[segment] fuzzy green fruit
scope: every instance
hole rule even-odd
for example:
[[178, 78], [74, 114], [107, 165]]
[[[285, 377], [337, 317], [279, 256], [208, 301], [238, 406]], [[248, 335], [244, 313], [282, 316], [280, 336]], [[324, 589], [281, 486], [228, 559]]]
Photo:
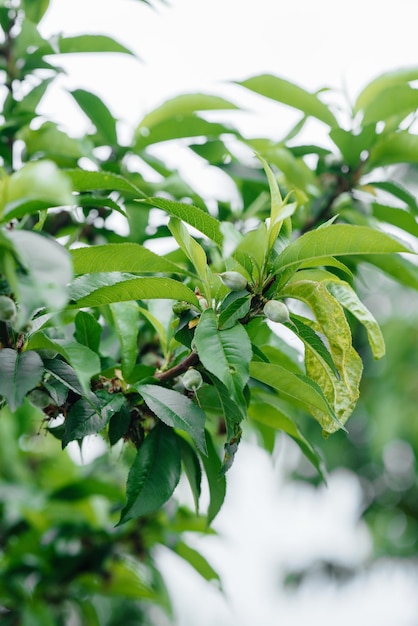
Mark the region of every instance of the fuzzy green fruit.
[[189, 368], [185, 373], [182, 378], [182, 383], [185, 388], [190, 391], [195, 391], [200, 388], [203, 382], [202, 376], [199, 371], [195, 370], [194, 368]]
[[218, 274], [224, 285], [232, 291], [240, 291], [246, 289], [247, 285], [247, 280], [241, 273], [234, 271], [228, 271]]
[[40, 389], [34, 389], [28, 393], [27, 397], [31, 404], [36, 407], [42, 409], [49, 405], [52, 401], [49, 395], [45, 392]]
[[274, 322], [285, 323], [290, 322], [289, 312], [287, 306], [282, 302], [275, 300], [268, 300], [264, 306], [263, 311], [266, 317], [270, 320]]
[[17, 311], [16, 306], [14, 302], [10, 297], [4, 295], [0, 295], [0, 321], [12, 321], [16, 316]]

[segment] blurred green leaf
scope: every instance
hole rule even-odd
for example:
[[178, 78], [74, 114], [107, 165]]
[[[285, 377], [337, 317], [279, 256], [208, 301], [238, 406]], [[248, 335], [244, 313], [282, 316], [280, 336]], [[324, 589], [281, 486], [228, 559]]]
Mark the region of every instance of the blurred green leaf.
[[82, 89], [78, 89], [70, 92], [77, 103], [94, 125], [102, 138], [103, 142], [107, 145], [113, 146], [117, 145], [117, 138], [116, 121], [101, 98], [92, 93]]
[[0, 393], [7, 402], [11, 410], [14, 411], [21, 406], [28, 391], [37, 386], [41, 379], [43, 372], [43, 362], [37, 353], [31, 350], [21, 353], [8, 348], [3, 348], [0, 352]]
[[326, 105], [314, 94], [309, 92], [295, 84], [279, 77], [267, 74], [255, 76], [243, 81], [236, 83], [259, 94], [287, 105], [302, 111], [308, 116], [312, 116], [322, 121], [326, 124], [332, 127], [337, 126], [337, 122], [334, 116]]

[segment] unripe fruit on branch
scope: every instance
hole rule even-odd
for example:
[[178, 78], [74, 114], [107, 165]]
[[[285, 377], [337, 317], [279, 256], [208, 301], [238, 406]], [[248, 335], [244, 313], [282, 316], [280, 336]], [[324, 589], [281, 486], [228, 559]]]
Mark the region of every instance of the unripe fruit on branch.
[[218, 274], [224, 285], [232, 291], [240, 291], [246, 289], [247, 285], [247, 280], [241, 273], [234, 271], [228, 271]]
[[16, 316], [17, 311], [16, 306], [13, 300], [9, 297], [4, 295], [0, 295], [0, 321], [9, 321], [13, 320]]
[[189, 391], [195, 391], [200, 388], [203, 382], [202, 376], [201, 376], [200, 372], [193, 368], [189, 368], [185, 373], [182, 378], [182, 383], [185, 388]]
[[40, 389], [35, 389], [28, 393], [27, 397], [31, 404], [36, 407], [42, 409], [48, 406], [52, 401], [49, 395], [45, 392]]
[[287, 306], [282, 302], [275, 300], [268, 300], [264, 306], [263, 311], [266, 317], [270, 320], [274, 322], [285, 323], [290, 322], [289, 312]]

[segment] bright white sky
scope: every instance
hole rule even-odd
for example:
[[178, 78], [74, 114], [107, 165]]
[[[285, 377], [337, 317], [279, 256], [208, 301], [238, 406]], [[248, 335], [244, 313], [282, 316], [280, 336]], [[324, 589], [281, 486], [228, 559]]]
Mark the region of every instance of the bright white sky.
[[[224, 82], [266, 72], [274, 73], [313, 90], [326, 86], [346, 90], [352, 98], [374, 75], [403, 66], [418, 65], [417, 29], [418, 0], [399, 0], [395, 3], [378, 0], [287, 0], [173, 0], [155, 12], [136, 0], [54, 0], [42, 26], [44, 34], [91, 32], [109, 34], [137, 52], [143, 62], [119, 55], [63, 58], [68, 74], [60, 83], [70, 88], [83, 87], [101, 95], [114, 114], [134, 127], [144, 114], [166, 99], [184, 91], [220, 92], [243, 104], [242, 92]], [[363, 558], [370, 550], [366, 530], [355, 525], [360, 500], [356, 482], [344, 475], [331, 479], [329, 489], [315, 498], [312, 491], [281, 484], [280, 471], [273, 471], [263, 452], [244, 447], [229, 478], [229, 495], [225, 509], [219, 519], [219, 527], [226, 540], [210, 540], [204, 544], [205, 553], [223, 570], [229, 601], [224, 601], [205, 584], [199, 585], [195, 577], [166, 555], [164, 564], [173, 575], [170, 582], [179, 612], [177, 626], [250, 626], [274, 626], [279, 623], [295, 626], [308, 622], [312, 626], [364, 624], [371, 626], [409, 626], [417, 623], [416, 581], [403, 570], [393, 566], [369, 572], [343, 592], [334, 586], [312, 585], [292, 598], [280, 592], [279, 574], [284, 562], [314, 558], [332, 552], [345, 562]], [[285, 108], [265, 108], [259, 117], [240, 116], [240, 129], [248, 134], [262, 131], [274, 135], [286, 130], [289, 114]], [[70, 100], [62, 95], [51, 98], [44, 110], [58, 121], [74, 120], [81, 128], [85, 121]], [[249, 96], [245, 106], [257, 106]]]

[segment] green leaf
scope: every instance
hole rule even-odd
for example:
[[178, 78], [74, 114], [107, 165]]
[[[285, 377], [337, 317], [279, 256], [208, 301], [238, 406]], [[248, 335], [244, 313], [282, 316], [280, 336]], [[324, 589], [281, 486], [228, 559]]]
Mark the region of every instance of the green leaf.
[[407, 247], [385, 233], [363, 226], [333, 224], [327, 227], [308, 232], [292, 242], [278, 255], [274, 269], [282, 271], [288, 267], [295, 266], [312, 259], [329, 256], [373, 254], [389, 254], [399, 252], [411, 252]]
[[315, 117], [331, 127], [337, 126], [337, 122], [334, 116], [326, 105], [314, 94], [309, 92], [295, 84], [273, 75], [265, 74], [249, 78], [244, 81], [236, 83], [259, 94], [287, 105], [302, 111], [305, 115]]
[[301, 375], [290, 371], [276, 364], [261, 362], [252, 362], [250, 365], [250, 374], [252, 378], [270, 386], [280, 392], [283, 397], [297, 406], [300, 406], [309, 412], [315, 417], [314, 413], [316, 409], [327, 415], [330, 422], [333, 420], [333, 413], [325, 397], [318, 387], [309, 383], [307, 379]]
[[[302, 159], [295, 158], [291, 151], [285, 147], [280, 147], [277, 146], [263, 151], [264, 156], [272, 163], [277, 166], [284, 175], [288, 186], [295, 187], [311, 195], [319, 189], [319, 182], [313, 172]], [[286, 214], [283, 215], [283, 219], [293, 213], [296, 207], [295, 203], [284, 205], [283, 210]]]
[[180, 478], [181, 468], [180, 451], [177, 437], [173, 430], [159, 423], [146, 438], [138, 451], [133, 464], [129, 472], [127, 484], [127, 502], [121, 513], [119, 525], [157, 510], [170, 498]]
[[170, 278], [158, 278], [137, 278], [124, 280], [115, 284], [94, 289], [87, 295], [78, 299], [76, 305], [71, 305], [72, 308], [96, 307], [117, 302], [123, 302], [135, 300], [150, 299], [168, 299], [185, 301], [198, 306], [198, 301], [196, 296], [187, 286], [180, 282]]
[[110, 305], [114, 325], [120, 343], [121, 349], [122, 373], [126, 380], [134, 369], [138, 355], [138, 339], [139, 323], [140, 317], [138, 304], [135, 302], [117, 302]]
[[228, 294], [222, 303], [222, 308], [219, 317], [219, 326], [220, 330], [225, 330], [235, 325], [238, 321], [246, 316], [251, 307], [251, 294], [244, 290], [243, 291], [233, 292]]
[[363, 255], [362, 260], [375, 266], [393, 278], [402, 285], [418, 290], [418, 269], [417, 265], [400, 256], [391, 257], [378, 255]]
[[81, 396], [85, 395], [85, 391], [79, 380], [75, 371], [68, 363], [58, 358], [53, 359], [46, 359], [43, 361], [46, 372], [52, 375], [54, 379], [55, 379], [61, 383], [66, 387], [75, 393]]
[[[264, 169], [268, 179], [271, 201], [270, 220], [268, 228], [268, 232], [269, 236], [268, 241], [268, 252], [270, 252], [278, 236], [285, 217], [289, 217], [293, 211], [289, 213], [288, 208], [282, 198], [277, 181], [268, 163], [259, 155], [257, 155]], [[293, 210], [297, 206], [293, 205]]]
[[210, 498], [207, 514], [207, 525], [209, 526], [215, 518], [223, 504], [226, 493], [226, 481], [225, 476], [221, 474], [221, 469], [222, 465], [213, 443], [212, 439], [208, 431], [205, 431], [206, 439], [207, 456], [202, 455], [202, 461], [208, 481]]
[[70, 92], [80, 107], [95, 126], [97, 131], [101, 136], [106, 145], [114, 146], [117, 145], [117, 139], [116, 120], [103, 102], [103, 100], [94, 94], [82, 89], [78, 89]]
[[358, 96], [354, 106], [354, 112], [367, 109], [373, 101], [377, 101], [379, 95], [390, 87], [398, 85], [404, 85], [413, 81], [418, 80], [418, 67], [410, 67], [408, 68], [403, 68], [382, 74], [366, 85], [366, 87], [362, 90]]
[[171, 217], [168, 225], [171, 232], [177, 243], [195, 268], [196, 272], [204, 285], [207, 281], [208, 277], [208, 268], [206, 254], [202, 247], [200, 245], [190, 234], [180, 219]]
[[331, 354], [319, 336], [307, 322], [310, 322], [307, 319], [297, 315], [291, 315], [291, 324], [285, 324], [291, 331], [292, 329], [292, 323], [297, 328], [297, 334], [304, 344], [307, 344], [316, 352], [317, 356], [325, 362], [331, 370], [337, 374], [338, 371], [333, 361]]
[[297, 444], [305, 456], [313, 465], [324, 482], [326, 482], [325, 477], [325, 468], [321, 456], [304, 436], [291, 417], [288, 416], [281, 406], [277, 399], [268, 394], [258, 392], [254, 394], [254, 397], [248, 409], [248, 414], [250, 418], [274, 429], [283, 431], [291, 437]]
[[249, 365], [252, 355], [251, 342], [245, 329], [239, 324], [225, 330], [218, 330], [216, 315], [212, 309], [207, 309], [202, 314], [195, 332], [194, 340], [199, 357], [205, 368], [223, 382], [232, 398], [240, 407], [244, 407], [243, 389], [249, 379]]
[[191, 488], [195, 506], [196, 513], [198, 513], [199, 507], [199, 503], [201, 492], [201, 488], [202, 472], [198, 457], [194, 449], [183, 437], [179, 437], [178, 440], [180, 445], [181, 457], [184, 469]]
[[185, 269], [160, 256], [144, 247], [139, 244], [126, 242], [126, 243], [109, 244], [78, 248], [71, 251], [74, 273], [77, 274], [83, 274], [109, 272], [125, 272], [145, 274], [150, 273], [186, 273]]
[[417, 237], [418, 235], [418, 224], [414, 216], [409, 212], [403, 209], [376, 203], [372, 203], [372, 207], [373, 215], [379, 220], [393, 225]]
[[102, 172], [90, 171], [79, 169], [66, 169], [65, 172], [72, 182], [74, 190], [79, 192], [92, 191], [102, 191], [104, 190], [124, 192], [135, 197], [144, 197], [145, 194], [135, 185], [121, 175], [107, 172]]
[[59, 129], [57, 125], [51, 122], [46, 122], [39, 128], [33, 129], [28, 126], [23, 127], [18, 134], [18, 138], [25, 142], [28, 157], [35, 156], [50, 159], [63, 166], [73, 166], [82, 156], [91, 157], [93, 146], [87, 138], [77, 139], [69, 136], [64, 132]]
[[205, 120], [198, 116], [193, 114], [177, 116], [170, 119], [163, 120], [153, 126], [149, 129], [143, 126], [139, 127], [135, 135], [135, 142], [133, 148], [135, 152], [141, 153], [146, 147], [160, 142], [183, 138], [200, 137], [209, 138], [214, 137], [218, 137], [224, 134], [238, 134], [234, 129], [226, 125]]
[[220, 582], [220, 578], [218, 574], [201, 554], [186, 544], [182, 541], [179, 541], [174, 548], [175, 553], [177, 554], [192, 566], [195, 570], [198, 573], [207, 581], [215, 580]]
[[66, 417], [65, 424], [65, 431], [62, 444], [65, 448], [71, 441], [83, 439], [86, 436], [98, 433], [105, 428], [112, 415], [120, 410], [125, 400], [123, 394], [111, 394], [101, 388], [93, 397], [83, 397], [72, 405]]
[[138, 129], [145, 128], [149, 129], [163, 121], [172, 119], [178, 116], [182, 116], [200, 111], [237, 109], [237, 106], [220, 97], [206, 94], [182, 94], [166, 101], [160, 106], [146, 115], [139, 124]]
[[385, 135], [372, 147], [367, 164], [368, 170], [382, 166], [400, 163], [416, 163], [418, 160], [418, 136], [405, 131]]
[[162, 421], [168, 426], [182, 430], [191, 436], [201, 454], [207, 454], [204, 432], [206, 417], [202, 409], [189, 398], [174, 390], [151, 384], [142, 384], [134, 386], [143, 398], [150, 410]]
[[38, 384], [42, 377], [44, 369], [42, 360], [38, 354], [31, 350], [21, 353], [8, 348], [4, 348], [0, 350], [0, 393], [8, 404], [12, 412], [22, 405], [26, 394]]
[[311, 308], [316, 318], [319, 331], [324, 334], [328, 342], [333, 361], [341, 377], [337, 379], [335, 375], [335, 367], [331, 368], [307, 343], [305, 349], [305, 364], [307, 375], [317, 383], [324, 393], [337, 418], [330, 420], [328, 412], [317, 410], [312, 411], [313, 416], [318, 420], [325, 431], [332, 433], [344, 424], [353, 411], [359, 395], [359, 387], [362, 370], [362, 362], [352, 345], [352, 340], [350, 327], [346, 319], [342, 306], [328, 290], [324, 284], [311, 280], [298, 279], [296, 273], [295, 280], [287, 284], [282, 294], [284, 296], [299, 299]]
[[29, 20], [35, 24], [39, 23], [49, 6], [50, 0], [23, 0], [23, 7], [26, 16]]
[[34, 113], [41, 100], [45, 94], [49, 86], [54, 79], [55, 78], [48, 78], [43, 80], [37, 85], [19, 101], [17, 103], [16, 101], [15, 112], [25, 112]]
[[74, 336], [77, 342], [91, 349], [93, 352], [98, 353], [102, 331], [102, 327], [93, 315], [84, 311], [79, 311], [75, 318], [75, 331]]
[[99, 35], [80, 35], [76, 36], [59, 36], [57, 43], [58, 49], [60, 54], [85, 53], [102, 53], [106, 52], [115, 53], [121, 53], [136, 56], [135, 53], [109, 36]]
[[211, 240], [221, 246], [223, 238], [220, 228], [220, 222], [208, 213], [197, 207], [190, 204], [177, 202], [163, 198], [155, 197], [140, 201], [149, 205], [163, 210], [172, 217], [176, 217], [180, 219], [198, 230]]
[[370, 150], [370, 149], [378, 137], [375, 128], [375, 124], [364, 126], [359, 133], [355, 134], [342, 128], [335, 128], [330, 131], [329, 135], [331, 139], [340, 150], [346, 165], [354, 169], [359, 165], [361, 158], [361, 152]]
[[17, 328], [23, 327], [30, 319], [33, 313], [39, 308], [45, 307], [50, 310], [56, 311], [64, 307], [68, 299], [67, 285], [72, 278], [72, 270], [70, 257], [67, 251], [56, 241], [33, 232], [20, 230], [12, 230], [7, 232], [6, 236], [13, 244], [18, 253], [18, 258], [23, 267], [23, 271], [17, 271], [14, 276], [8, 275], [7, 277], [18, 299], [19, 305], [17, 320]]
[[127, 402], [125, 401], [119, 410], [111, 416], [109, 423], [108, 431], [109, 441], [110, 445], [114, 445], [127, 433], [131, 423], [131, 416]]
[[360, 300], [355, 292], [347, 282], [339, 281], [325, 281], [326, 286], [333, 296], [363, 324], [366, 329], [369, 341], [374, 358], [378, 359], [384, 356], [385, 352], [385, 342], [379, 325], [374, 317], [364, 304]]
[[386, 120], [394, 115], [401, 115], [405, 117], [410, 113], [414, 112], [418, 107], [418, 90], [412, 88], [406, 84], [391, 85], [378, 93], [380, 94], [363, 109], [363, 124], [373, 123]]
[[52, 340], [44, 335], [42, 332], [36, 332], [29, 338], [28, 347], [35, 350], [44, 349], [51, 350], [59, 353], [74, 369], [77, 376], [77, 380], [81, 383], [83, 395], [88, 395], [90, 391], [90, 382], [91, 378], [100, 372], [101, 368], [100, 360], [97, 354], [86, 346], [76, 342], [66, 340], [56, 339]]
[[366, 184], [378, 189], [382, 189], [400, 200], [410, 207], [413, 212], [418, 215], [418, 206], [417, 201], [414, 195], [401, 185], [397, 182], [388, 180], [384, 181], [371, 181]]

